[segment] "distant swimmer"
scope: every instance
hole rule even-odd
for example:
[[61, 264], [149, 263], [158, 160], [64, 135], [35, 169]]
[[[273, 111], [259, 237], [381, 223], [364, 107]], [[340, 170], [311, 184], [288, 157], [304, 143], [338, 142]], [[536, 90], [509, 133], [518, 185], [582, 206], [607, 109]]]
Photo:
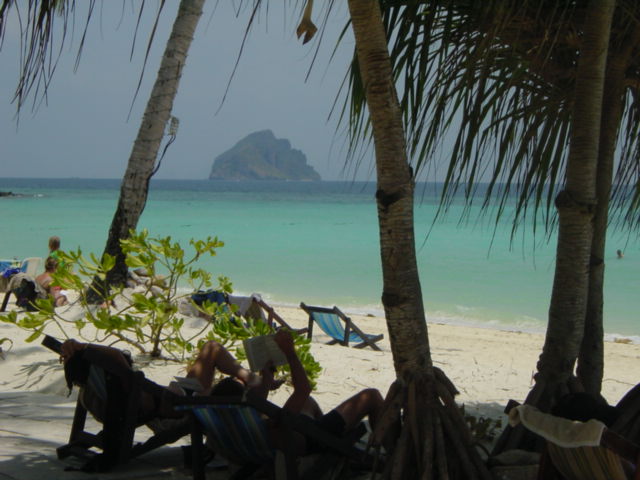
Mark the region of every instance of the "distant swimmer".
[[623, 254], [622, 250], [618, 249], [616, 253], [617, 253], [617, 257], [618, 259], [622, 259], [624, 256], [624, 252]]

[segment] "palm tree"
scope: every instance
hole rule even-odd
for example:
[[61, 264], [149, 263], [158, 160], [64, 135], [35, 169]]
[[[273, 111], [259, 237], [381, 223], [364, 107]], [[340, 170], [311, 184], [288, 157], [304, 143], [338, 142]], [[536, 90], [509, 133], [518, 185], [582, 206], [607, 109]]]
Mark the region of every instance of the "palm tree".
[[[583, 336], [587, 305], [590, 263], [593, 235], [593, 221], [596, 202], [596, 186], [602, 105], [607, 55], [615, 0], [601, 1], [590, 2], [584, 22], [584, 35], [580, 49], [573, 107], [571, 140], [567, 165], [565, 189], [556, 196], [559, 219], [559, 227], [554, 284], [549, 313], [549, 322], [544, 347], [538, 365], [538, 374], [543, 381], [538, 381], [528, 398], [535, 402], [546, 389], [546, 399], [557, 397], [564, 389], [573, 373], [575, 360], [578, 356]], [[558, 358], [564, 358], [564, 362], [558, 364], [553, 361]]]
[[349, 7], [356, 44], [357, 65], [371, 121], [376, 160], [377, 182], [376, 198], [379, 222], [383, 285], [382, 301], [387, 321], [397, 379], [391, 387], [386, 399], [386, 408], [381, 425], [374, 434], [379, 441], [393, 432], [397, 422], [402, 418], [401, 430], [387, 470], [389, 478], [491, 478], [470, 442], [470, 435], [452, 397], [457, 393], [441, 371], [436, 374], [431, 358], [416, 259], [413, 216], [414, 186], [413, 172], [407, 160], [406, 143], [402, 115], [393, 78], [386, 37], [378, 0], [349, 0]]
[[[96, 278], [88, 292], [88, 298], [99, 303], [109, 285], [123, 284], [126, 279], [127, 268], [124, 255], [120, 248], [120, 240], [128, 238], [130, 230], [135, 228], [145, 207], [150, 179], [159, 167], [158, 154], [165, 130], [170, 124], [172, 108], [193, 36], [202, 12], [204, 0], [181, 0], [173, 27], [164, 52], [156, 79], [146, 106], [142, 121], [129, 158], [127, 168], [121, 184], [119, 201], [109, 231], [104, 253], [115, 257], [116, 262], [104, 281]], [[35, 85], [45, 84], [45, 92], [57, 62], [46, 60], [51, 53], [49, 46], [55, 15], [62, 15], [65, 27], [68, 17], [75, 7], [75, 3], [62, 0], [43, 2], [32, 0], [28, 3], [26, 35], [30, 41], [24, 42], [20, 81], [15, 94], [19, 109]], [[5, 22], [10, 9], [14, 4], [13, 0], [4, 0], [0, 9], [0, 39], [4, 31]], [[93, 10], [90, 6], [87, 21], [87, 27]], [[44, 65], [53, 65], [49, 70]]]
[[128, 238], [130, 230], [135, 229], [145, 206], [151, 177], [159, 167], [157, 163], [158, 153], [166, 127], [171, 119], [171, 112], [188, 52], [199, 20], [202, 14], [203, 0], [181, 0], [171, 33], [165, 49], [155, 83], [151, 92], [138, 133], [133, 146], [125, 174], [122, 181], [118, 205], [111, 224], [107, 241], [103, 255], [108, 254], [116, 258], [115, 266], [108, 272], [104, 285], [97, 278], [94, 282], [92, 291], [100, 295], [89, 295], [98, 301], [109, 285], [125, 284], [127, 269], [124, 255], [120, 247], [120, 240]]
[[[451, 124], [459, 128], [451, 158], [443, 201], [445, 205], [462, 183], [471, 203], [474, 184], [483, 172], [491, 178], [486, 201], [490, 202], [494, 193], [499, 193], [498, 215], [503, 215], [510, 194], [517, 193], [516, 215], [537, 214], [539, 206], [546, 206], [542, 212], [549, 225], [554, 218], [552, 209], [556, 186], [560, 186], [569, 136], [576, 70], [585, 6], [584, 2], [485, 2], [482, 6], [470, 7], [468, 2], [449, 2], [442, 7], [437, 1], [426, 1], [414, 6], [396, 6], [389, 2], [385, 17], [389, 38], [394, 39], [391, 52], [396, 66], [395, 74], [405, 88], [400, 101], [406, 114], [411, 156], [417, 159], [416, 168], [423, 167]], [[637, 118], [634, 104], [625, 100], [625, 95], [637, 92], [638, 41], [637, 2], [621, 1], [617, 7], [606, 76], [607, 87], [602, 119], [604, 148], [600, 149], [599, 166], [608, 161], [610, 170], [621, 120], [627, 118], [626, 139], [618, 174], [618, 184], [628, 183], [637, 160]], [[599, 190], [598, 208], [608, 212], [610, 189], [618, 205], [637, 205], [637, 198], [624, 197], [625, 188], [611, 189], [611, 175], [598, 174]], [[350, 97], [356, 116], [361, 95], [355, 90], [356, 81]], [[606, 220], [593, 233], [604, 237]], [[593, 255], [601, 260], [603, 253]], [[500, 181], [505, 182], [500, 192]]]

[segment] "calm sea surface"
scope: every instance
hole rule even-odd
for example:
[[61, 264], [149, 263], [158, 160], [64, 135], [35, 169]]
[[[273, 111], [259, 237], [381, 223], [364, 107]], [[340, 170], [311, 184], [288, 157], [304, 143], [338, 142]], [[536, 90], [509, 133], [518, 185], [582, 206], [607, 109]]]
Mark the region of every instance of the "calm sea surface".
[[[147, 206], [139, 224], [154, 236], [170, 236], [188, 246], [188, 239], [217, 236], [226, 243], [216, 257], [204, 259], [200, 265], [215, 274], [229, 276], [237, 293], [257, 292], [273, 303], [296, 305], [301, 301], [311, 304], [337, 305], [348, 311], [382, 314], [378, 228], [373, 184], [341, 182], [298, 183], [294, 182], [230, 182], [153, 180]], [[415, 214], [419, 269], [428, 321], [543, 332], [546, 322], [554, 267], [555, 233], [548, 244], [540, 233], [533, 237], [531, 225], [522, 225], [512, 244], [510, 218], [495, 226], [491, 216], [478, 220], [478, 210], [471, 209], [467, 222], [460, 222], [462, 207], [453, 205], [446, 216], [433, 224], [438, 200], [433, 186], [418, 187]], [[102, 253], [119, 193], [119, 180], [53, 179], [0, 179], [0, 191], [19, 193], [20, 197], [0, 198], [0, 258], [46, 256], [48, 236], [60, 235], [64, 251], [81, 247], [84, 253]], [[613, 233], [609, 236], [606, 261], [605, 331], [610, 335], [626, 335], [640, 341], [638, 275], [640, 264], [640, 242], [637, 234]], [[615, 252], [620, 247], [626, 256], [618, 261]]]

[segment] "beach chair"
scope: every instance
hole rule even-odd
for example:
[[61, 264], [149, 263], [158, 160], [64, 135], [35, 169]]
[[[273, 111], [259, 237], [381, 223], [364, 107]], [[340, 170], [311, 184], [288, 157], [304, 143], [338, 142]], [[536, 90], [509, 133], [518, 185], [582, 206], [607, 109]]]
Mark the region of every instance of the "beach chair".
[[[263, 467], [270, 469], [274, 478], [298, 479], [297, 458], [297, 443], [294, 431], [302, 434], [318, 443], [343, 459], [351, 459], [361, 465], [373, 466], [373, 461], [367, 453], [356, 448], [355, 444], [367, 430], [362, 423], [345, 437], [337, 437], [319, 428], [311, 418], [303, 415], [294, 415], [268, 401], [248, 393], [241, 397], [181, 397], [175, 401], [176, 408], [190, 411], [193, 416], [191, 438], [193, 479], [198, 480], [205, 480], [203, 444], [203, 433], [207, 436], [208, 444], [216, 454], [221, 456], [231, 463], [240, 467], [230, 478], [236, 479], [247, 478]], [[280, 443], [277, 448], [273, 447], [268, 426], [269, 420], [278, 426]], [[329, 462], [319, 462], [325, 465], [317, 466], [312, 475], [315, 479], [319, 473], [318, 468], [326, 470], [334, 466]]]
[[300, 335], [304, 334], [309, 330], [306, 328], [296, 329], [292, 327], [269, 305], [265, 301], [261, 299], [254, 299], [254, 302], [261, 311], [262, 313], [261, 317], [270, 327], [275, 328], [279, 328], [283, 327], [287, 329], [295, 332]]
[[20, 267], [20, 271], [31, 277], [35, 277], [37, 275], [41, 265], [43, 261], [41, 257], [28, 257], [30, 258], [25, 258], [22, 262]]
[[[56, 449], [59, 460], [72, 456], [89, 460], [81, 469], [85, 471], [106, 471], [161, 446], [172, 443], [190, 433], [189, 417], [177, 419], [165, 419], [165, 428], [154, 428], [155, 434], [142, 443], [134, 443], [135, 432], [137, 428], [156, 419], [142, 417], [139, 413], [142, 391], [148, 392], [158, 402], [166, 392], [165, 388], [145, 378], [142, 372], [116, 365], [97, 350], [89, 349], [83, 351], [82, 361], [88, 368], [87, 378], [79, 393], [68, 443]], [[102, 430], [95, 434], [85, 430], [88, 408], [97, 403], [100, 408], [93, 408], [91, 412], [102, 425]], [[52, 337], [46, 336], [41, 344], [60, 354], [61, 342]], [[101, 454], [97, 453], [94, 448], [102, 450]], [[70, 373], [65, 370], [65, 376], [69, 377]]]
[[354, 324], [352, 320], [339, 309], [335, 306], [332, 308], [325, 307], [311, 306], [301, 303], [300, 306], [309, 316], [307, 336], [311, 339], [313, 331], [313, 324], [317, 323], [320, 328], [333, 339], [327, 343], [332, 344], [338, 343], [344, 346], [349, 346], [349, 343], [355, 343], [354, 347], [359, 348], [370, 347], [375, 350], [382, 350], [375, 344], [383, 338], [383, 334], [376, 335], [372, 334], [366, 334]]
[[540, 412], [534, 407], [527, 405], [520, 405], [509, 410], [509, 423], [513, 426], [521, 424], [527, 429], [546, 439], [546, 449], [541, 458], [538, 480], [565, 479], [563, 480], [640, 480], [640, 469], [636, 469], [640, 456], [640, 447], [609, 429], [601, 421], [593, 420], [586, 422], [573, 421]]

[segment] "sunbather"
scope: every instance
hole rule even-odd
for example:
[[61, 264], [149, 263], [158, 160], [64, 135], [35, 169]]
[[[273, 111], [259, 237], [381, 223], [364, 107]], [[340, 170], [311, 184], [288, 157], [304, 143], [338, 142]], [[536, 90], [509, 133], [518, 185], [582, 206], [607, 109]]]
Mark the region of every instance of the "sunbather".
[[34, 279], [54, 300], [55, 306], [62, 306], [68, 303], [67, 297], [65, 296], [60, 287], [52, 284], [53, 280], [52, 275], [57, 268], [58, 262], [55, 258], [50, 256], [45, 260], [45, 271]]
[[[320, 427], [339, 437], [357, 425], [367, 415], [372, 428], [374, 428], [383, 404], [383, 398], [378, 390], [371, 388], [365, 389], [343, 402], [328, 413], [323, 415], [318, 405], [311, 396], [311, 387], [303, 367], [295, 352], [293, 340], [290, 333], [281, 329], [275, 336], [275, 340], [289, 362], [293, 387], [293, 392], [282, 407], [293, 413], [301, 413], [314, 418]], [[201, 394], [228, 395], [241, 394], [245, 388], [251, 388], [254, 393], [265, 399], [269, 391], [279, 387], [281, 383], [274, 380], [272, 368], [266, 368], [258, 375], [241, 366], [233, 356], [221, 345], [213, 340], [204, 345], [193, 364], [188, 370], [187, 377], [197, 378], [205, 391]], [[77, 353], [89, 348], [96, 349], [120, 365], [130, 368], [130, 364], [121, 351], [111, 347], [82, 343], [72, 340], [68, 340], [63, 343], [60, 357], [66, 366]], [[147, 417], [167, 417], [176, 416], [171, 406], [170, 394], [160, 402], [148, 396], [142, 398], [141, 415]], [[213, 386], [213, 382], [216, 369], [230, 377]], [[308, 441], [304, 448], [307, 452], [317, 450], [318, 446]]]

